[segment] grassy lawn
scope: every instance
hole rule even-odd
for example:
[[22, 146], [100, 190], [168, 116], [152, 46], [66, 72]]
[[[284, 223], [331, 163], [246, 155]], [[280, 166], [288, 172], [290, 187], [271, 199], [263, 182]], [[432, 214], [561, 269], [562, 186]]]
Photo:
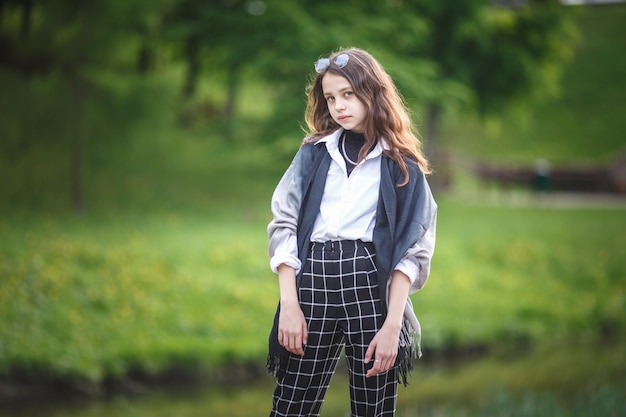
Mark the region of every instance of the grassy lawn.
[[625, 209], [610, 210], [490, 207], [470, 206], [444, 201], [439, 211], [438, 242], [430, 283], [416, 298], [416, 308], [424, 322], [424, 336], [427, 346], [475, 343], [518, 344], [527, 340], [569, 338], [583, 340], [601, 335], [602, 331], [615, 332], [622, 328], [625, 310], [623, 286], [626, 279], [622, 258], [626, 238], [619, 230], [626, 225]]
[[[4, 290], [0, 294], [0, 370], [33, 369], [71, 376], [83, 376], [96, 381], [108, 374], [119, 375], [136, 368], [158, 371], [172, 364], [209, 367], [235, 361], [263, 363], [268, 332], [277, 297], [276, 280], [267, 265], [265, 228], [267, 213], [233, 205], [228, 216], [170, 212], [140, 216], [64, 218], [28, 216], [0, 221], [0, 272]], [[529, 346], [546, 342], [586, 342], [618, 337], [626, 327], [624, 294], [626, 275], [622, 249], [626, 246], [626, 209], [568, 209], [481, 207], [464, 205], [442, 199], [440, 208], [437, 251], [429, 284], [413, 298], [422, 323], [426, 350], [462, 349], [476, 345], [496, 347]]]

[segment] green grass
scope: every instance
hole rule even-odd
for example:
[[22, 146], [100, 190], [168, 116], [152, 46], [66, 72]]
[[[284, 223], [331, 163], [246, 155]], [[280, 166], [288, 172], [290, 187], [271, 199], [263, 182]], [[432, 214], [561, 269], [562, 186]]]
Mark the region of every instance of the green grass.
[[[263, 364], [269, 327], [277, 297], [277, 284], [267, 265], [265, 226], [266, 215], [233, 206], [228, 217], [172, 212], [132, 216], [71, 218], [18, 216], [0, 221], [0, 273], [4, 288], [0, 296], [0, 367], [4, 372], [25, 368], [97, 380], [107, 375], [122, 375], [135, 367], [155, 372], [172, 365], [211, 367], [230, 362], [252, 361]], [[478, 345], [501, 347], [559, 341], [580, 342], [618, 336], [626, 328], [624, 294], [626, 271], [622, 260], [626, 239], [626, 210], [570, 210], [473, 207], [443, 200], [440, 208], [437, 251], [429, 284], [414, 297], [417, 313], [423, 324], [424, 346], [427, 350], [458, 349]]]
[[226, 224], [172, 214], [168, 215], [131, 219], [33, 219], [16, 227], [4, 222], [0, 226], [3, 236], [0, 259], [3, 287], [0, 314], [3, 318], [0, 330], [2, 369], [31, 368], [48, 370], [56, 374], [84, 376], [97, 380], [108, 374], [120, 375], [135, 367], [155, 371], [174, 363], [191, 365], [198, 361], [208, 366], [261, 357], [263, 347], [258, 342], [259, 328], [267, 327], [275, 300], [271, 295], [275, 289], [263, 261], [264, 234], [262, 228], [235, 222]]
[[528, 340], [565, 337], [582, 339], [598, 337], [602, 331], [614, 332], [622, 328], [625, 310], [623, 285], [626, 281], [626, 272], [621, 265], [626, 238], [619, 230], [626, 227], [626, 212], [622, 209], [614, 210], [484, 207], [442, 202], [439, 213], [438, 240], [430, 281], [421, 294], [415, 295], [416, 309], [424, 320], [424, 337], [426, 346], [475, 343], [480, 344], [515, 344]]

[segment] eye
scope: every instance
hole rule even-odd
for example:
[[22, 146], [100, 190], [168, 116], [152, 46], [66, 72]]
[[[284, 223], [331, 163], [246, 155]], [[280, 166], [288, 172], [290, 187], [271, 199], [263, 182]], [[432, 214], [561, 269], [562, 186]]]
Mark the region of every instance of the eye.
[[355, 94], [351, 91], [348, 91], [344, 93], [344, 95], [347, 99], [348, 98], [354, 95]]
[[326, 96], [326, 101], [328, 102], [332, 102], [334, 101], [334, 97], [332, 96], [328, 96], [327, 98]]

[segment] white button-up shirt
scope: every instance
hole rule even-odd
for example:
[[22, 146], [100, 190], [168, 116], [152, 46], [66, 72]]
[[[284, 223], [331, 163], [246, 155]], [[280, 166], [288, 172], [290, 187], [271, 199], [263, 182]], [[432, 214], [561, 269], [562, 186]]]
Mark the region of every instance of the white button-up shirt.
[[[376, 220], [376, 214], [379, 197], [380, 175], [383, 148], [379, 142], [364, 160], [360, 162], [348, 177], [344, 159], [338, 150], [339, 139], [343, 130], [338, 131], [317, 142], [315, 146], [326, 146], [332, 160], [330, 164], [319, 212], [312, 231], [311, 241], [322, 242], [333, 240], [360, 240], [371, 243]], [[279, 245], [270, 261], [271, 269], [276, 272], [279, 265], [284, 263], [292, 267], [298, 272], [301, 267], [297, 251], [297, 239], [295, 234], [283, 240]], [[412, 284], [417, 277], [419, 270], [419, 263], [414, 257], [406, 257], [399, 262], [395, 269], [399, 270], [408, 276]]]
[[380, 175], [380, 169], [382, 150], [381, 144], [377, 144], [362, 162], [357, 165], [348, 178], [345, 161], [338, 148], [338, 139], [340, 135], [332, 135], [318, 142], [317, 146], [326, 146], [332, 159], [328, 173], [319, 212], [312, 231], [311, 241], [322, 242], [333, 240], [361, 240], [371, 243], [375, 224], [376, 212], [379, 197]]

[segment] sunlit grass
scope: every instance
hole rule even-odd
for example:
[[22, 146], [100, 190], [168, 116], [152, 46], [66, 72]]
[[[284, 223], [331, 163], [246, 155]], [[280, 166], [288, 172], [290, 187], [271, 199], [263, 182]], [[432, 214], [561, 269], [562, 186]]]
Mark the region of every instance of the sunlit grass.
[[90, 224], [83, 219], [40, 223], [35, 219], [28, 225], [15, 226], [4, 223], [1, 256], [3, 290], [1, 294], [2, 367], [5, 371], [16, 367], [49, 369], [58, 374], [81, 375], [97, 380], [108, 374], [120, 375], [132, 367], [156, 371], [172, 364], [200, 361], [206, 366], [261, 357], [263, 347], [257, 342], [259, 329], [267, 328], [275, 298], [259, 297], [259, 292], [269, 294], [275, 289], [262, 256], [265, 232], [257, 226], [231, 224], [226, 229], [223, 224], [195, 219], [171, 220], [160, 218], [110, 221], [105, 225]]
[[425, 346], [474, 342], [480, 344], [515, 344], [528, 340], [563, 338], [594, 339], [604, 331], [619, 333], [622, 328], [625, 309], [623, 285], [626, 279], [626, 272], [622, 267], [622, 249], [626, 244], [626, 237], [617, 231], [626, 226], [625, 210], [559, 210], [540, 208], [503, 208], [475, 207], [443, 203], [440, 208], [439, 237], [430, 281], [422, 292], [414, 296], [417, 313], [423, 320]]
[[[164, 213], [141, 216], [62, 218], [17, 217], [18, 222], [7, 219], [0, 222], [3, 239], [0, 245], [0, 260], [3, 290], [0, 294], [0, 353], [0, 365], [5, 372], [15, 368], [46, 369], [62, 375], [76, 375], [98, 380], [107, 375], [122, 375], [130, 369], [141, 368], [153, 373], [176, 364], [211, 367], [233, 362], [252, 361], [262, 365], [266, 351], [267, 334], [277, 299], [277, 285], [267, 263], [264, 210], [232, 206], [230, 216], [204, 217], [199, 213]], [[440, 205], [437, 251], [429, 284], [414, 296], [415, 308], [423, 326], [423, 344], [426, 351], [474, 346], [502, 347], [531, 346], [544, 341], [577, 343], [619, 337], [625, 326], [624, 282], [626, 277], [621, 251], [625, 244], [626, 216], [624, 210], [565, 210], [470, 207], [443, 200]]]

